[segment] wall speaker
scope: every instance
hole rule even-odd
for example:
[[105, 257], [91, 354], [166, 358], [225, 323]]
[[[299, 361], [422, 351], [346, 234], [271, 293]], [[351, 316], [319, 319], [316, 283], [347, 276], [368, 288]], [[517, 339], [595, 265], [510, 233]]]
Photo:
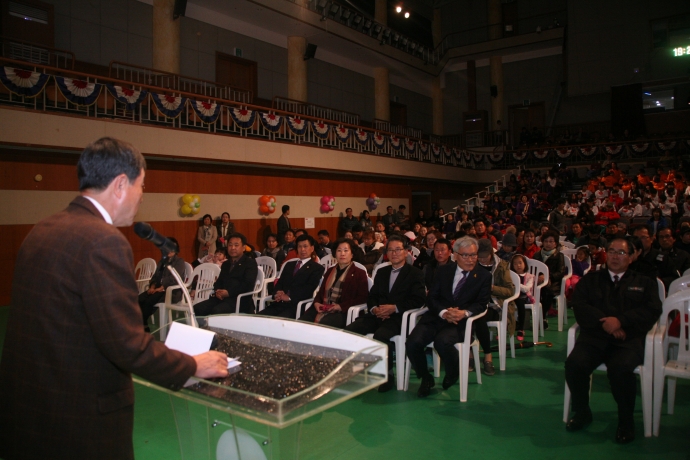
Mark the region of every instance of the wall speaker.
[[492, 97], [497, 97], [498, 93], [498, 90], [496, 85], [491, 85], [490, 88], [490, 93]]
[[317, 45], [309, 43], [308, 42], [305, 52], [304, 56], [304, 60], [308, 60], [315, 57], [316, 49], [317, 51]]
[[173, 19], [177, 19], [181, 16], [185, 16], [186, 8], [187, 4], [187, 0], [175, 0], [173, 14]]

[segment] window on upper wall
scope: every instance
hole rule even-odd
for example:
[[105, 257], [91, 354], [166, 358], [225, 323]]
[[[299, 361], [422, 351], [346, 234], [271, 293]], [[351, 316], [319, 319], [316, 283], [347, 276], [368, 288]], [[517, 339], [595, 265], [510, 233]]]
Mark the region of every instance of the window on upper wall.
[[673, 88], [659, 89], [653, 89], [649, 88], [647, 89], [643, 89], [643, 109], [647, 112], [651, 112], [673, 110], [675, 107], [675, 91]]

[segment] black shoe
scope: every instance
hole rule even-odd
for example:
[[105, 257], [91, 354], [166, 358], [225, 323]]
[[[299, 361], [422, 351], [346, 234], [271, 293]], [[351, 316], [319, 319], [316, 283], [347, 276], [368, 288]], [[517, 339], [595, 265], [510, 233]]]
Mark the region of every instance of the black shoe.
[[543, 323], [543, 328], [544, 330], [548, 330], [549, 329], [549, 325], [547, 320], [544, 320]]
[[474, 358], [471, 357], [469, 360], [468, 368], [468, 372], [473, 372], [475, 371], [475, 367]]
[[422, 381], [417, 393], [418, 397], [425, 397], [429, 395], [431, 388], [435, 387], [435, 382], [433, 376], [427, 375], [422, 377]]
[[396, 381], [392, 373], [389, 373], [389, 376], [387, 381], [379, 386], [378, 388], [378, 392], [380, 393], [384, 393], [389, 391], [393, 389], [396, 385]]
[[442, 384], [443, 389], [446, 390], [458, 382], [459, 378], [459, 375], [457, 374], [453, 376], [446, 374], [444, 377]]
[[491, 376], [495, 375], [495, 369], [492, 361], [484, 361], [484, 367], [483, 371], [485, 375]]
[[566, 430], [570, 432], [575, 432], [587, 427], [592, 421], [592, 415], [591, 411], [582, 411], [577, 413], [566, 423]]
[[635, 438], [635, 434], [634, 425], [622, 424], [619, 423], [617, 430], [615, 439], [616, 443], [621, 444], [626, 444], [632, 442]]

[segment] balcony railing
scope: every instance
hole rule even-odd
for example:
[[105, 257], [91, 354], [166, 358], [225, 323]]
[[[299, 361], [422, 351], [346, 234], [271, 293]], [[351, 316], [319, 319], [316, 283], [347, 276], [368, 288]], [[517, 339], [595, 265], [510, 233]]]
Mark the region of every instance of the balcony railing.
[[204, 80], [161, 71], [144, 67], [116, 61], [111, 61], [109, 68], [109, 77], [116, 79], [136, 83], [201, 95], [223, 100], [249, 103], [253, 102], [253, 95], [251, 91], [237, 88], [227, 85], [220, 85], [216, 83]]
[[421, 139], [423, 136], [422, 130], [406, 126], [394, 124], [388, 121], [373, 119], [373, 127], [378, 130], [389, 132], [397, 134], [401, 136], [411, 137]]
[[333, 121], [355, 125], [360, 125], [360, 116], [354, 113], [338, 110], [315, 104], [307, 103], [291, 99], [279, 97], [273, 97], [272, 106], [275, 109], [288, 112], [297, 113], [323, 120]]
[[0, 52], [2, 57], [29, 62], [35, 64], [48, 65], [54, 67], [65, 69], [74, 69], [75, 55], [71, 52], [49, 47], [17, 39], [4, 37], [0, 37]]

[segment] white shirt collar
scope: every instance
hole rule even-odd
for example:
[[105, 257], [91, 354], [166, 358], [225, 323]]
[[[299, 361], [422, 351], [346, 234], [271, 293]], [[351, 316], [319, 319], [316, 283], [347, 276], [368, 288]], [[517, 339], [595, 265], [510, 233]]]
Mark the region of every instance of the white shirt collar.
[[310, 260], [311, 262], [311, 258], [309, 257], [310, 258], [300, 259], [300, 261], [302, 266], [303, 266], [309, 262]]
[[611, 280], [612, 281], [614, 281], [614, 276], [618, 276], [619, 280], [624, 276], [625, 272], [618, 274], [615, 273], [610, 270], [608, 270]]
[[113, 221], [110, 215], [107, 211], [98, 201], [91, 197], [90, 196], [82, 195], [82, 196], [90, 201], [97, 209], [101, 214], [106, 222], [109, 224], [113, 225]]

